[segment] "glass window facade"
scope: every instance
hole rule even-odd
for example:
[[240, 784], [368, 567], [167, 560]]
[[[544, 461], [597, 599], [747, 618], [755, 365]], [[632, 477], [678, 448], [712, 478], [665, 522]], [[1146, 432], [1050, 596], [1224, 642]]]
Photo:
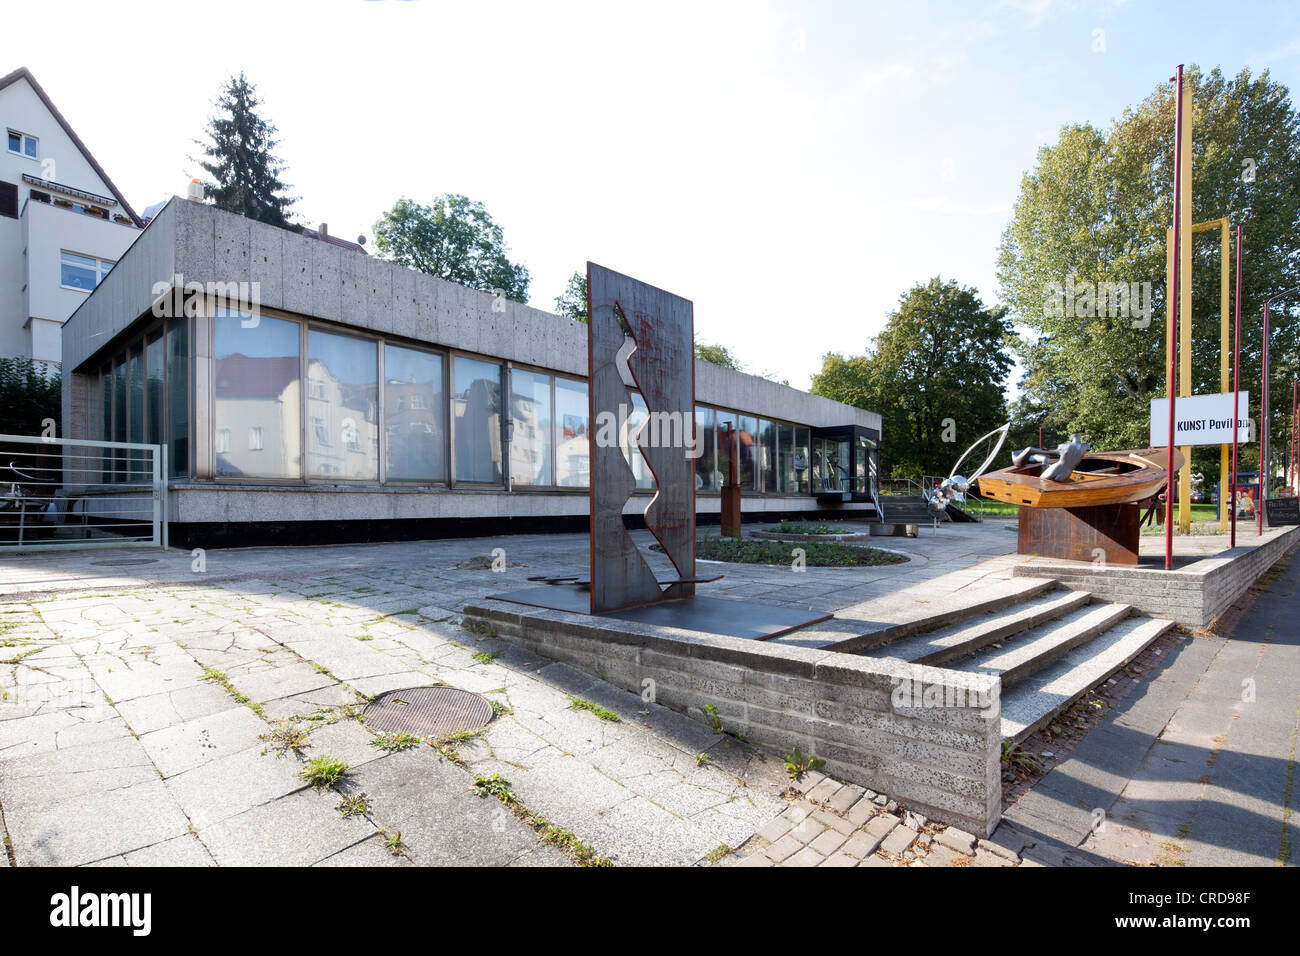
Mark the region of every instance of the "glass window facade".
[[[195, 416], [193, 319], [158, 322], [106, 359], [93, 390], [92, 419], [103, 439], [167, 444], [172, 478], [189, 476], [197, 458], [212, 462], [213, 478], [478, 484], [503, 486], [507, 471], [512, 488], [586, 489], [590, 481], [588, 384], [584, 381], [471, 355], [453, 354], [334, 330], [304, 320], [219, 310], [209, 320], [213, 346], [208, 447], [195, 450], [191, 436]], [[848, 474], [850, 443], [827, 439], [812, 440], [809, 427], [697, 404], [694, 413], [694, 479], [697, 492], [715, 495], [724, 486], [736, 454], [739, 479], [746, 494], [806, 494], [823, 490], [855, 490], [871, 486], [872, 458], [857, 455], [854, 474]], [[648, 418], [644, 398], [633, 388], [618, 439], [639, 490], [653, 490], [655, 477], [633, 439]], [[105, 481], [140, 477], [139, 456], [109, 451], [103, 459]], [[734, 436], [729, 446], [720, 437], [729, 426]]]
[[455, 391], [452, 402], [454, 419], [453, 439], [456, 482], [502, 483], [501, 365], [458, 355], [453, 362], [454, 387]]
[[[215, 450], [215, 473], [220, 477], [301, 478], [300, 401], [300, 324], [263, 315], [253, 325], [238, 313], [220, 310], [213, 320], [214, 362], [213, 391]], [[229, 439], [231, 435], [245, 436], [252, 425], [262, 427], [263, 448], [251, 451], [247, 442]]]
[[357, 480], [378, 480], [377, 436], [378, 420], [377, 343], [371, 340], [336, 334], [312, 327], [308, 330], [307, 375], [313, 386], [306, 399], [306, 412], [312, 425], [307, 434], [307, 469], [309, 477]]
[[389, 480], [446, 482], [447, 478], [447, 399], [444, 381], [444, 357], [439, 354], [415, 350], [389, 344], [385, 346], [385, 385], [384, 400], [386, 451], [386, 474]]
[[183, 477], [189, 474], [189, 424], [190, 419], [189, 338], [188, 318], [169, 321], [166, 333], [166, 411], [169, 469], [172, 477]]
[[556, 485], [562, 487], [589, 487], [590, 474], [589, 397], [586, 382], [557, 377], [555, 381], [555, 412], [556, 434], [555, 461]]
[[552, 376], [541, 373], [515, 368], [510, 371], [511, 395], [510, 471], [512, 484], [523, 485], [549, 486], [554, 485], [552, 463], [553, 433], [552, 398]]
[[697, 492], [715, 492], [720, 490], [716, 465], [716, 452], [715, 409], [697, 405], [695, 412], [695, 449], [700, 454], [695, 460], [695, 483]]

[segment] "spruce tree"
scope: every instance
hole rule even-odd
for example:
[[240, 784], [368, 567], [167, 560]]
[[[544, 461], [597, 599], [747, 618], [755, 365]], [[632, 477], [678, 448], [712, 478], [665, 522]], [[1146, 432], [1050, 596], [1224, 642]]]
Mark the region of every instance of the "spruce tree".
[[198, 161], [212, 179], [203, 183], [206, 196], [219, 208], [283, 228], [298, 229], [288, 221], [287, 212], [296, 199], [286, 195], [287, 185], [279, 178], [285, 165], [273, 152], [279, 141], [274, 138], [277, 128], [259, 115], [257, 109], [261, 104], [254, 87], [242, 73], [226, 82], [215, 104], [218, 113], [210, 118], [207, 129], [208, 143], [195, 141], [204, 148], [207, 159]]

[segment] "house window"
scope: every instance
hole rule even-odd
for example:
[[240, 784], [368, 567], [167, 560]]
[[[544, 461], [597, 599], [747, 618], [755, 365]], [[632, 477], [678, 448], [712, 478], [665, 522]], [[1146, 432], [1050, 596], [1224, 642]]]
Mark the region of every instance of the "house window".
[[35, 159], [39, 158], [39, 142], [38, 138], [13, 130], [8, 130], [7, 134], [8, 150], [13, 153]]
[[230, 438], [231, 432], [229, 428], [219, 428], [216, 433], [216, 453], [223, 454], [230, 452]]
[[263, 427], [259, 425], [257, 426], [250, 426], [249, 431], [249, 451], [262, 451], [264, 446], [263, 431]]
[[89, 292], [98, 285], [113, 267], [114, 262], [64, 251], [61, 254], [61, 286], [66, 289]]

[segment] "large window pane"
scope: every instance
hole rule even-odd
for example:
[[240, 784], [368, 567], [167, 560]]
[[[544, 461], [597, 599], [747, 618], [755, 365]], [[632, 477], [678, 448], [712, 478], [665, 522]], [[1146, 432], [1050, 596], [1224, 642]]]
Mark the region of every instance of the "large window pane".
[[[145, 398], [145, 388], [143, 343], [130, 347], [128, 369], [128, 441], [134, 443], [143, 443], [145, 439], [144, 420]], [[145, 473], [148, 462], [145, 453], [139, 450], [130, 450], [128, 454], [128, 469], [127, 480], [134, 481], [143, 480], [147, 477]]]
[[147, 341], [145, 358], [146, 370], [146, 441], [151, 444], [162, 444], [164, 440], [164, 424], [163, 413], [165, 396], [164, 387], [164, 345], [161, 331]]
[[778, 490], [785, 494], [793, 494], [798, 490], [794, 454], [794, 426], [781, 424], [777, 426], [778, 461]]
[[[112, 441], [125, 443], [128, 439], [127, 418], [127, 386], [126, 379], [127, 367], [125, 354], [121, 354], [114, 359], [112, 376], [113, 420]], [[117, 448], [114, 452], [114, 480], [121, 481], [125, 479], [127, 464], [126, 451]]]
[[756, 417], [742, 415], [739, 420], [740, 462], [740, 485], [745, 492], [759, 490], [758, 422]]
[[589, 409], [587, 382], [556, 378], [556, 404], [557, 442], [555, 456], [556, 484], [562, 487], [589, 487], [590, 452], [588, 427]]
[[[300, 478], [300, 327], [297, 323], [261, 315], [257, 319], [220, 309], [214, 320], [214, 407], [213, 438], [216, 455], [216, 475], [232, 477]], [[249, 437], [260, 433], [260, 447], [252, 449]]]
[[[308, 329], [308, 388], [306, 401], [308, 468], [308, 477], [378, 480], [378, 419], [377, 342], [335, 334], [318, 329]], [[262, 437], [254, 430], [246, 438], [250, 449], [260, 443]]]
[[189, 408], [189, 378], [188, 319], [177, 319], [170, 322], [166, 334], [167, 440], [169, 444], [169, 466], [172, 478], [188, 476], [190, 419]]
[[794, 463], [794, 470], [797, 483], [797, 489], [799, 493], [810, 493], [810, 429], [798, 426], [795, 430]]
[[776, 471], [777, 443], [777, 426], [770, 421], [760, 420], [759, 425], [759, 436], [760, 440], [758, 454], [759, 458], [758, 462], [761, 482], [761, 490], [767, 493], [777, 492]]
[[510, 374], [512, 428], [511, 439], [511, 484], [548, 486], [553, 484], [551, 460], [552, 443], [551, 390], [551, 376], [520, 369], [512, 369]]
[[728, 483], [738, 480], [739, 475], [733, 474], [733, 459], [735, 455], [737, 416], [732, 412], [717, 410], [716, 415], [717, 466], [717, 480], [719, 488]]
[[454, 360], [454, 428], [453, 437], [456, 481], [500, 483], [502, 479], [501, 419], [501, 369], [499, 365], [457, 355]]
[[719, 490], [719, 485], [715, 459], [716, 439], [714, 428], [714, 409], [696, 405], [695, 409], [696, 449], [701, 453], [695, 460], [695, 482], [697, 491], [712, 492]]
[[391, 480], [447, 481], [446, 436], [447, 403], [444, 384], [443, 356], [386, 344], [385, 349], [385, 395], [386, 477]]

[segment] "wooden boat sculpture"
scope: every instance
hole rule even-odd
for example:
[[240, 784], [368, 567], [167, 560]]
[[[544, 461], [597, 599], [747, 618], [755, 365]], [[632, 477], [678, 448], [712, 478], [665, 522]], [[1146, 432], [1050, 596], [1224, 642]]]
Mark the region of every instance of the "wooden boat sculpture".
[[[979, 481], [979, 495], [1017, 505], [1020, 509], [1018, 553], [1068, 559], [1133, 565], [1137, 564], [1142, 504], [1151, 501], [1167, 486], [1167, 448], [1153, 448], [1095, 453], [1076, 442], [1073, 449], [1078, 461], [1065, 458], [1070, 467], [1068, 475], [1048, 478], [1041, 473], [1053, 470], [1053, 454], [1060, 460], [1071, 453], [1065, 444], [1056, 453], [1030, 449], [1016, 456], [1020, 463], [982, 476]], [[1183, 454], [1174, 449], [1174, 471], [1184, 466]], [[1027, 452], [1038, 452], [1031, 460]]]

